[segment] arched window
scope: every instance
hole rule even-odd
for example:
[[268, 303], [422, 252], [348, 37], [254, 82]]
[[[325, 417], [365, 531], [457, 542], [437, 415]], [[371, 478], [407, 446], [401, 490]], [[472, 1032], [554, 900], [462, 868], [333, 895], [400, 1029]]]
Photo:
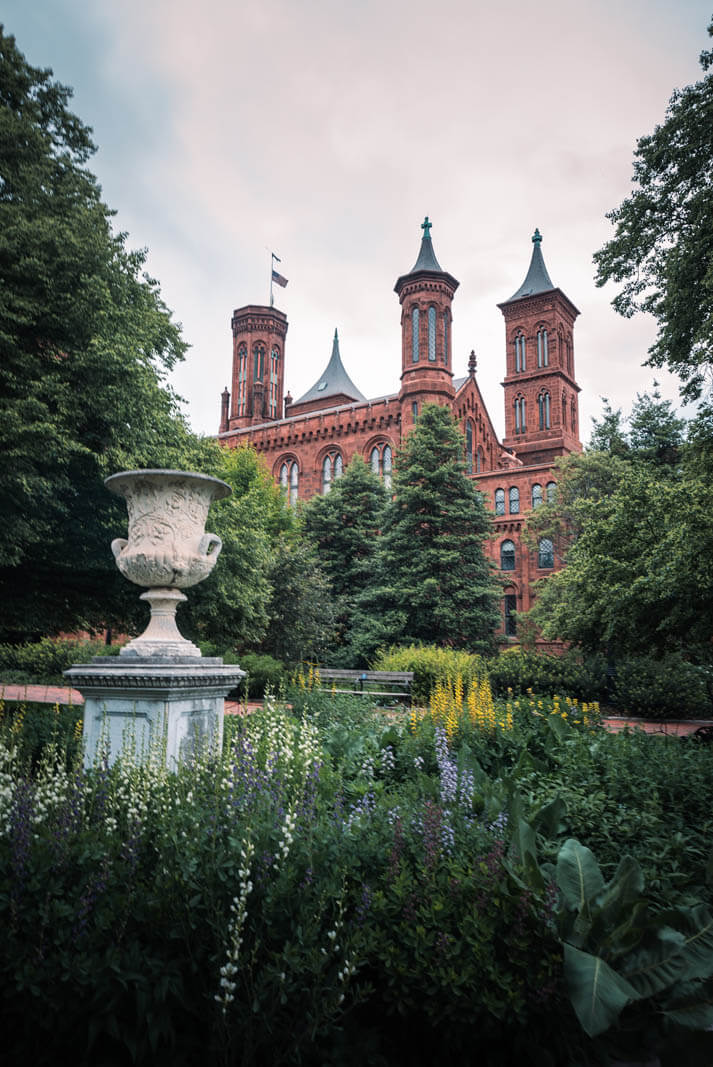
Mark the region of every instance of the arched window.
[[519, 514], [520, 510], [520, 503], [519, 488], [515, 487], [511, 487], [509, 491], [509, 510], [511, 514]]
[[515, 353], [515, 372], [522, 372], [526, 370], [526, 356], [525, 335], [519, 332], [515, 337], [514, 341]]
[[505, 492], [503, 488], [497, 488], [495, 491], [495, 515], [505, 515]]
[[331, 452], [324, 457], [322, 468], [322, 492], [324, 496], [330, 491], [332, 482], [340, 477], [343, 470], [343, 465], [341, 453], [336, 452]]
[[254, 377], [253, 379], [255, 382], [262, 381], [265, 368], [265, 346], [261, 343], [256, 343], [253, 348], [254, 360]]
[[237, 415], [242, 415], [246, 414], [247, 387], [247, 347], [245, 343], [241, 343], [238, 348], [238, 382]]
[[473, 428], [473, 424], [469, 418], [466, 422], [466, 471], [469, 475], [473, 473], [473, 443], [474, 439]]
[[539, 540], [538, 551], [538, 567], [544, 569], [550, 569], [554, 567], [554, 553], [553, 542], [547, 538]]
[[542, 392], [538, 398], [539, 426], [539, 430], [550, 429], [550, 394], [547, 392]]
[[372, 471], [377, 475], [383, 478], [384, 484], [386, 488], [391, 488], [393, 455], [391, 446], [386, 443], [373, 446], [370, 455], [370, 466]]
[[553, 503], [555, 499], [556, 483], [553, 481], [549, 481], [546, 486], [546, 496], [548, 504]]
[[419, 359], [419, 311], [418, 307], [414, 307], [412, 311], [412, 360], [415, 364]]
[[526, 433], [526, 401], [524, 397], [517, 397], [514, 402], [515, 416], [515, 433]]
[[576, 403], [574, 397], [571, 400], [571, 428], [573, 432], [576, 428]]
[[299, 472], [297, 461], [288, 459], [281, 464], [279, 479], [280, 487], [288, 493], [288, 501], [291, 506], [295, 506], [298, 496]]
[[513, 540], [506, 540], [502, 542], [500, 552], [500, 565], [502, 570], [507, 571], [515, 571], [515, 546]]
[[437, 316], [435, 307], [432, 304], [428, 309], [428, 360], [432, 362], [436, 362], [436, 326]]
[[276, 419], [277, 415], [278, 374], [279, 356], [279, 350], [274, 346], [271, 351], [270, 364], [269, 401], [269, 413], [271, 418]]
[[549, 364], [548, 349], [548, 339], [547, 330], [542, 326], [537, 333], [537, 363], [538, 367], [547, 367]]
[[449, 321], [450, 319], [449, 312], [446, 308], [443, 315], [444, 329], [444, 353], [443, 360], [446, 365], [448, 365], [449, 355]]
[[516, 594], [508, 593], [504, 597], [504, 631], [506, 636], [516, 636], [516, 619], [515, 614], [517, 601]]
[[567, 407], [566, 398], [563, 393], [562, 400], [562, 424], [563, 428], [566, 428], [566, 421]]
[[571, 376], [573, 372], [572, 357], [572, 340], [569, 336], [566, 343], [567, 363], [567, 369]]
[[532, 503], [532, 508], [535, 509], [541, 506], [543, 502], [543, 492], [542, 487], [539, 483], [535, 483], [532, 487], [531, 499]]

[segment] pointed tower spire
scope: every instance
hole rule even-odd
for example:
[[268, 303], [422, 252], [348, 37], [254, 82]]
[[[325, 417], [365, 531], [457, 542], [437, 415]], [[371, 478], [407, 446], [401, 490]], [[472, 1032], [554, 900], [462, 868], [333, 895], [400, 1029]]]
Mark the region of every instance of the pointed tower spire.
[[533, 247], [532, 255], [528, 271], [525, 279], [520, 287], [510, 299], [511, 301], [551, 290], [555, 288], [549, 276], [541, 250], [542, 236], [537, 227], [532, 237]]

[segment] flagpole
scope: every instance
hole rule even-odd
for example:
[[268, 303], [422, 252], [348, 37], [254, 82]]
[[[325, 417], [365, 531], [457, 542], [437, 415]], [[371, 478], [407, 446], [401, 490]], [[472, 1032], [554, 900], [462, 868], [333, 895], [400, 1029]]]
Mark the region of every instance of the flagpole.
[[274, 304], [273, 293], [273, 283], [274, 261], [281, 262], [281, 259], [272, 251], [271, 256], [270, 283], [270, 304], [271, 308]]

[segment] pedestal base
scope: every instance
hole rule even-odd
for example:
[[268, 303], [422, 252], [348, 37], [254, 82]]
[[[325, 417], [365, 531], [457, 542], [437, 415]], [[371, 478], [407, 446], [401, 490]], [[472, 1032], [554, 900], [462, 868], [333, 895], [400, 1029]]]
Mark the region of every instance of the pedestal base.
[[84, 731], [85, 767], [89, 767], [106, 752], [111, 765], [122, 753], [140, 763], [152, 758], [164, 760], [170, 769], [175, 770], [179, 763], [211, 747], [222, 748], [224, 699], [228, 692], [238, 686], [245, 673], [238, 667], [224, 664], [220, 658], [199, 658], [191, 656], [177, 658], [128, 656], [122, 657], [95, 657], [90, 664], [74, 666], [64, 673], [84, 698]]
[[151, 589], [141, 595], [140, 599], [149, 602], [151, 613], [149, 623], [145, 631], [138, 637], [128, 643], [121, 651], [120, 656], [163, 657], [173, 660], [180, 657], [201, 657], [200, 649], [190, 641], [181, 635], [176, 622], [176, 612], [179, 605], [187, 600], [186, 596], [177, 588], [168, 587]]

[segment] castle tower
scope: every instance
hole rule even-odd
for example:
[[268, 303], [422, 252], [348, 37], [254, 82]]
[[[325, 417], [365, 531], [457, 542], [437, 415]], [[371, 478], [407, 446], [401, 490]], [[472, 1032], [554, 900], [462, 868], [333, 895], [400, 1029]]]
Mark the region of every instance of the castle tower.
[[424, 232], [417, 261], [410, 272], [398, 278], [395, 287], [402, 309], [401, 321], [402, 335], [402, 368], [400, 394], [402, 435], [408, 433], [423, 403], [433, 403], [450, 406], [454, 397], [451, 342], [452, 330], [451, 302], [459, 283], [453, 276], [442, 270], [435, 256], [430, 235], [431, 224], [427, 216], [421, 226]]
[[233, 337], [232, 393], [222, 396], [220, 433], [280, 419], [283, 415], [284, 363], [285, 340], [288, 326], [286, 314], [273, 307], [249, 305], [235, 310], [231, 322]]
[[515, 453], [524, 464], [550, 463], [559, 455], [580, 450], [578, 402], [579, 387], [575, 381], [573, 338], [573, 326], [579, 311], [559, 288], [554, 286], [547, 271], [541, 251], [542, 236], [537, 228], [532, 238], [533, 246], [532, 257], [525, 280], [510, 299], [498, 305], [505, 319], [507, 353], [504, 386], [505, 412], [505, 434], [503, 445]]

